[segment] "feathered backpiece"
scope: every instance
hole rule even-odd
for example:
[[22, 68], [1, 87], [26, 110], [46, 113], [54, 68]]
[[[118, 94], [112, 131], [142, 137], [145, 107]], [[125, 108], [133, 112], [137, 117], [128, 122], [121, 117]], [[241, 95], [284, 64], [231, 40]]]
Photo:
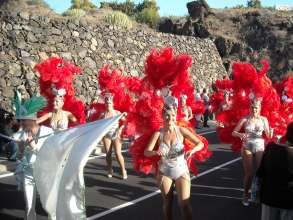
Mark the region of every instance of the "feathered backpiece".
[[[153, 157], [151, 158], [145, 157], [143, 153], [153, 133], [161, 129], [163, 125], [163, 117], [164, 105], [172, 108], [176, 111], [180, 111], [180, 106], [178, 101], [183, 93], [186, 100], [187, 105], [191, 107], [193, 110], [198, 106], [195, 102], [194, 95], [194, 87], [190, 78], [189, 68], [191, 67], [192, 61], [191, 57], [185, 54], [173, 55], [173, 48], [164, 48], [159, 51], [155, 50], [152, 50], [146, 61], [144, 75], [140, 91], [137, 95], [138, 99], [135, 105], [135, 110], [132, 119], [136, 127], [137, 134], [138, 137], [129, 149], [132, 156], [135, 171], [148, 173], [153, 169], [157, 170], [159, 157]], [[205, 146], [203, 150], [197, 153], [192, 157], [198, 161], [202, 161], [210, 155], [207, 150], [207, 143], [205, 139]], [[197, 172], [193, 159], [189, 159], [188, 165], [193, 172]], [[193, 148], [194, 145], [190, 143], [186, 143], [185, 151]], [[191, 124], [188, 123], [184, 125], [192, 130]], [[154, 151], [159, 147], [156, 144]], [[162, 98], [161, 92], [166, 97]], [[160, 89], [161, 93], [156, 92]], [[179, 121], [182, 118], [177, 117]]]
[[[224, 125], [224, 128], [218, 128], [219, 136], [222, 142], [231, 143], [233, 150], [238, 151], [242, 145], [240, 139], [232, 137], [232, 132], [239, 120], [250, 113], [250, 105], [256, 105], [261, 107], [261, 115], [265, 116], [268, 120], [270, 125], [274, 130], [275, 135], [283, 135], [285, 131], [284, 126], [286, 126], [286, 121], [280, 111], [280, 98], [277, 93], [277, 91], [273, 88], [271, 80], [267, 76], [266, 74], [269, 68], [269, 64], [267, 60], [262, 60], [263, 68], [258, 72], [251, 63], [234, 63], [233, 68], [233, 82], [229, 82], [229, 85], [232, 85], [232, 92], [231, 101], [232, 105], [230, 109], [221, 112], [217, 114], [216, 119]], [[227, 82], [219, 82], [216, 84], [220, 85], [227, 84]], [[212, 94], [216, 97], [219, 96]]]
[[[145, 63], [145, 75], [142, 79], [135, 77], [128, 77], [123, 74], [122, 70], [116, 69], [109, 71], [109, 65], [105, 65], [98, 73], [99, 88], [104, 96], [108, 91], [114, 96], [113, 100], [114, 108], [122, 112], [127, 112], [127, 118], [126, 133], [137, 137], [131, 147], [130, 151], [135, 170], [139, 172], [149, 173], [153, 168], [157, 171], [159, 157], [149, 158], [145, 157], [143, 153], [147, 144], [154, 132], [158, 131], [163, 125], [163, 110], [164, 102], [170, 102], [172, 106], [176, 105], [178, 109], [178, 100], [181, 94], [186, 94], [187, 98], [186, 102], [189, 106], [194, 107], [194, 88], [190, 79], [189, 67], [191, 66], [192, 60], [189, 55], [183, 54], [175, 56], [172, 48], [164, 48], [159, 52], [152, 50]], [[92, 103], [91, 110], [95, 112], [92, 120], [98, 119], [98, 115], [102, 112], [103, 105], [99, 103]], [[165, 87], [172, 91], [172, 95], [170, 95], [164, 100], [159, 91]], [[207, 157], [206, 153], [200, 152], [196, 157], [201, 160]], [[194, 166], [190, 163], [193, 171], [195, 171]], [[193, 147], [192, 143], [189, 147]], [[206, 151], [206, 147], [203, 151]]]
[[41, 111], [45, 106], [46, 106], [47, 102], [45, 98], [41, 96], [34, 96], [24, 101], [22, 100], [21, 95], [19, 91], [16, 91], [14, 100], [13, 105], [15, 109], [16, 120], [17, 119], [27, 119], [36, 120], [37, 118], [37, 112]]
[[[57, 57], [51, 57], [41, 63], [36, 65], [35, 69], [40, 75], [39, 83], [41, 95], [47, 98], [48, 102], [48, 106], [39, 114], [42, 115], [48, 112], [52, 112], [53, 108], [53, 101], [56, 96], [62, 97], [64, 100], [64, 104], [63, 109], [70, 112], [77, 118], [78, 122], [77, 124], [85, 123], [85, 107], [83, 102], [75, 97], [75, 92], [73, 84], [73, 81], [76, 74], [81, 74], [81, 69], [73, 64], [64, 60], [64, 59]], [[69, 126], [74, 126], [71, 122]]]

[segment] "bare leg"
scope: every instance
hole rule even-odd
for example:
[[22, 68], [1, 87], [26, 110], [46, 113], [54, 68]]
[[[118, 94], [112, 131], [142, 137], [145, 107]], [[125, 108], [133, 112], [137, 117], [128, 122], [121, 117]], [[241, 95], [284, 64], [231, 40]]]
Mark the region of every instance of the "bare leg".
[[160, 187], [163, 203], [163, 210], [164, 220], [172, 220], [172, 213], [173, 195], [173, 180], [168, 177], [160, 175], [159, 174], [157, 178], [159, 189]]
[[113, 177], [111, 176], [112, 174], [112, 141], [108, 138], [104, 137], [103, 140], [104, 145], [106, 152], [106, 160], [108, 171], [108, 177]]
[[255, 156], [256, 164], [256, 169], [258, 169], [260, 165], [263, 155], [264, 152], [262, 151], [258, 151], [260, 152], [256, 152]]
[[121, 169], [122, 175], [124, 180], [125, 179], [127, 178], [127, 174], [125, 168], [125, 164], [123, 156], [121, 151], [122, 145], [120, 138], [118, 138], [114, 140], [114, 149], [116, 157], [117, 160]]
[[190, 203], [190, 186], [191, 188], [190, 181], [190, 176], [188, 172], [181, 177], [175, 181], [175, 185], [178, 197], [178, 203], [182, 213], [183, 217], [183, 219], [188, 220], [192, 220], [192, 209]]
[[243, 149], [242, 152], [242, 156], [244, 172], [244, 182], [243, 180], [244, 188], [244, 193], [243, 198], [244, 196], [244, 202], [247, 202], [249, 197], [249, 191], [251, 187], [252, 182], [253, 168], [253, 155], [250, 151]]

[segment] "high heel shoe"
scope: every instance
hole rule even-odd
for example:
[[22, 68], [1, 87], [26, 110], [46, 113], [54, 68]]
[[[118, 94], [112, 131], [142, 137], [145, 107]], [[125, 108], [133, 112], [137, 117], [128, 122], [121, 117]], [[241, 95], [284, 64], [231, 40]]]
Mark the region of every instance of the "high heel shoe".
[[127, 171], [125, 169], [122, 173], [122, 179], [125, 180], [128, 178], [127, 173]]
[[110, 169], [108, 172], [107, 176], [108, 178], [112, 178], [113, 176], [113, 169]]

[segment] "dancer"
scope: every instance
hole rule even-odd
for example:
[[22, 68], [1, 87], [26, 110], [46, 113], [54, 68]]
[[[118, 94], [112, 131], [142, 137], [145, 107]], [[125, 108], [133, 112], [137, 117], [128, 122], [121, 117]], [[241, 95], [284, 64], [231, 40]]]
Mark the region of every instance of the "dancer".
[[[134, 113], [130, 118], [135, 125], [137, 137], [131, 146], [129, 151], [131, 155], [135, 171], [148, 174], [154, 170], [158, 180], [159, 186], [162, 191], [164, 212], [165, 219], [171, 219], [173, 191], [173, 184], [175, 181], [176, 189], [179, 195], [179, 203], [185, 219], [191, 219], [191, 209], [189, 204], [190, 190], [190, 184], [189, 169], [196, 175], [198, 171], [194, 161], [202, 162], [212, 154], [208, 150], [208, 142], [203, 138], [195, 133], [190, 123], [182, 119], [181, 115], [177, 115], [177, 110], [181, 111], [178, 105], [178, 98], [181, 94], [185, 94], [188, 98], [186, 103], [193, 109], [194, 105], [194, 88], [190, 78], [190, 74], [188, 70], [191, 65], [192, 61], [191, 57], [185, 54], [174, 56], [172, 48], [163, 48], [160, 52], [153, 50], [146, 60], [145, 73], [140, 90], [137, 94], [138, 99], [135, 105]], [[161, 94], [155, 92], [164, 88], [169, 88], [164, 95], [164, 89]]]
[[220, 103], [220, 107], [219, 111], [222, 112], [222, 111], [229, 110], [231, 107], [232, 103], [230, 99], [230, 95], [228, 91], [225, 91], [224, 94], [224, 100]]
[[73, 127], [77, 125], [82, 124], [86, 122], [85, 111], [85, 106], [83, 102], [75, 97], [75, 91], [73, 85], [73, 80], [75, 75], [81, 73], [81, 69], [73, 64], [70, 63], [61, 58], [57, 57], [52, 57], [35, 66], [35, 70], [39, 73], [40, 77], [39, 82], [41, 95], [47, 99], [48, 103], [46, 107], [43, 111], [39, 112], [38, 115], [41, 118], [37, 121], [40, 123], [46, 123], [46, 125], [51, 126], [56, 130], [63, 130], [69, 127]]
[[[194, 153], [201, 150], [205, 145], [194, 135], [187, 129], [176, 125], [176, 110], [171, 105], [165, 105], [163, 111], [164, 127], [159, 131], [154, 133], [143, 154], [147, 157], [159, 156], [161, 158], [159, 162], [159, 171], [157, 177], [158, 185], [161, 190], [163, 201], [163, 205], [164, 219], [172, 219], [173, 184], [175, 182], [175, 187], [178, 194], [178, 202], [185, 220], [192, 220], [192, 210], [189, 202], [190, 196], [190, 177], [186, 159], [190, 159]], [[193, 149], [187, 152], [184, 152], [184, 144], [183, 142], [185, 138], [191, 141], [195, 145]], [[158, 141], [159, 145], [159, 149], [155, 151], [155, 146]]]
[[[240, 120], [240, 121], [233, 131], [232, 136], [240, 138], [243, 142], [243, 146], [241, 151], [243, 163], [244, 173], [244, 189], [243, 200], [242, 202], [244, 206], [249, 206], [249, 190], [251, 186], [253, 174], [253, 156], [255, 156], [256, 166], [258, 168], [260, 164], [264, 150], [265, 146], [265, 141], [262, 136], [264, 132], [268, 138], [272, 138], [272, 131], [269, 126], [268, 121], [266, 117], [261, 116], [261, 100], [254, 99], [251, 104], [251, 111], [249, 115]], [[244, 128], [244, 132], [240, 132], [242, 128]]]
[[[116, 158], [120, 166], [122, 175], [122, 179], [127, 179], [127, 172], [125, 168], [125, 165], [123, 156], [121, 152], [122, 145], [121, 140], [121, 136], [124, 126], [119, 126], [119, 122], [112, 127], [112, 128], [105, 136], [103, 139], [103, 143], [106, 151], [106, 160], [108, 168], [108, 178], [110, 178], [113, 176], [112, 161], [112, 148], [114, 148]], [[113, 102], [113, 98], [112, 94], [109, 93], [105, 95], [105, 101], [106, 109], [104, 113], [102, 113], [101, 117], [102, 119], [109, 118], [116, 116], [122, 113], [114, 109]]]
[[180, 98], [180, 110], [183, 117], [183, 121], [184, 120], [188, 122], [192, 119], [193, 119], [193, 115], [191, 107], [187, 105], [186, 100], [187, 100], [187, 96], [185, 95], [181, 95]]
[[[37, 97], [35, 96], [30, 99], [23, 102], [20, 93], [16, 91], [16, 96], [15, 100], [14, 105], [16, 109], [16, 119], [20, 120], [23, 130], [14, 135], [17, 141], [20, 148], [21, 153], [23, 153], [23, 157], [20, 164], [16, 167], [16, 178], [19, 188], [24, 190], [24, 195], [26, 207], [26, 215], [25, 219], [30, 220], [36, 220], [36, 214], [35, 210], [37, 189], [36, 187], [34, 175], [34, 164], [37, 158], [38, 152], [41, 148], [43, 144], [48, 137], [53, 134], [53, 129], [43, 126], [39, 126], [37, 122], [37, 117], [36, 113], [46, 106], [46, 100], [42, 97]], [[55, 219], [55, 216], [49, 216], [49, 219]]]
[[63, 110], [64, 102], [64, 96], [66, 93], [65, 89], [61, 89], [57, 90], [56, 88], [53, 88], [53, 92], [55, 96], [53, 104], [53, 112], [51, 112], [47, 113], [39, 118], [38, 117], [37, 123], [40, 124], [46, 121], [46, 120], [50, 120], [50, 127], [55, 131], [59, 131], [66, 130], [68, 127], [69, 121], [76, 123], [77, 121], [76, 117], [70, 112], [68, 111]]

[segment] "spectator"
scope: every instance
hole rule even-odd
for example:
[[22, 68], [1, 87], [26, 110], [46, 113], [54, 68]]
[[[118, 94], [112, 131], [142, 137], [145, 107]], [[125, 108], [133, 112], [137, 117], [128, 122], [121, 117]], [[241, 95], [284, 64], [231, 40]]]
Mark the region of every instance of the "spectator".
[[[7, 153], [8, 153], [8, 160], [11, 161], [16, 161], [17, 159], [18, 148], [18, 144], [14, 141], [10, 141], [5, 145]], [[5, 130], [5, 135], [12, 137], [15, 137], [12, 135], [14, 135], [16, 127], [19, 127], [15, 124], [17, 124], [14, 119], [13, 115], [9, 115], [6, 120]]]
[[287, 129], [286, 137], [288, 142], [284, 145], [282, 144], [270, 143], [267, 147], [263, 156], [261, 164], [257, 173], [257, 175], [260, 179], [260, 200], [262, 204], [262, 220], [293, 220], [293, 123], [291, 123]]
[[[10, 113], [6, 113], [2, 118], [2, 122], [0, 128], [0, 133], [10, 137], [14, 134], [16, 128], [15, 127], [15, 121], [13, 115]], [[6, 153], [7, 153], [8, 160], [15, 161], [16, 161], [16, 159], [18, 148], [17, 144], [15, 142], [7, 140], [6, 138], [1, 138], [0, 142], [0, 146], [1, 148], [0, 152], [2, 151]]]
[[[202, 123], [202, 114], [200, 113], [196, 114], [195, 113], [196, 127], [198, 129], [202, 128], [203, 124]], [[201, 102], [203, 101], [201, 97], [200, 92], [198, 91], [195, 96], [195, 102]]]
[[209, 127], [207, 123], [209, 119], [210, 112], [209, 111], [209, 98], [208, 93], [206, 88], [204, 88], [203, 91], [202, 98], [204, 102], [205, 106], [204, 121], [204, 127]]

